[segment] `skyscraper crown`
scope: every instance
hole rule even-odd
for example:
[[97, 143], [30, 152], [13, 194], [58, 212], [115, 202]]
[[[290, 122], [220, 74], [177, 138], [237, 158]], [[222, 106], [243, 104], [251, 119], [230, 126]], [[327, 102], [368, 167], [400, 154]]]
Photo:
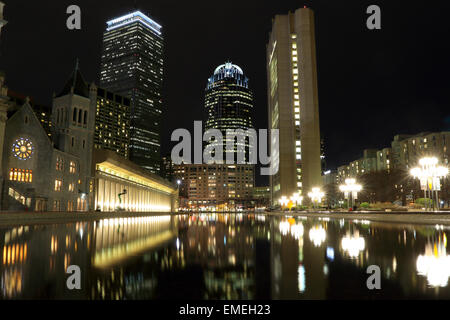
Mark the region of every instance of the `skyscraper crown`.
[[215, 70], [213, 76], [208, 79], [207, 89], [214, 87], [218, 81], [225, 79], [231, 79], [235, 81], [239, 85], [248, 88], [248, 78], [244, 75], [243, 71], [239, 66], [234, 64], [230, 62], [226, 62], [226, 63], [218, 66]]
[[158, 24], [158, 23], [151, 19], [140, 11], [135, 11], [126, 15], [107, 21], [107, 31], [108, 31], [127, 25], [135, 22], [139, 22], [146, 26], [155, 32], [159, 35], [161, 35], [162, 26]]

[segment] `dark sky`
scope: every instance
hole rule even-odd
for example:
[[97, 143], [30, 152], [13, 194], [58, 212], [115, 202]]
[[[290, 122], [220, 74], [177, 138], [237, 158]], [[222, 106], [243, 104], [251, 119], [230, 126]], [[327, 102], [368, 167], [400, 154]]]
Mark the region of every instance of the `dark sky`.
[[[165, 110], [162, 140], [164, 154], [171, 150], [170, 135], [175, 128], [193, 129], [193, 120], [202, 120], [204, 92], [207, 80], [217, 65], [229, 60], [241, 66], [248, 77], [255, 96], [255, 124], [257, 128], [267, 128], [266, 59], [266, 48], [272, 17], [306, 5], [315, 10], [321, 132], [325, 139], [328, 168], [333, 168], [360, 157], [364, 148], [380, 148], [389, 146], [394, 134], [450, 129], [450, 80], [450, 25], [448, 21], [449, 1], [378, 1], [338, 1], [334, 0], [302, 1], [233, 0], [223, 1], [137, 0], [140, 9], [162, 25], [165, 39]], [[87, 81], [97, 81], [100, 61], [102, 35], [107, 20], [128, 12], [134, 8], [134, 0], [60, 0], [56, 1], [3, 0], [6, 4], [5, 14], [9, 23], [2, 33], [0, 68], [6, 71], [8, 86], [13, 90], [33, 97], [40, 103], [50, 104], [52, 93], [61, 89], [73, 69], [75, 58], [79, 57], [82, 71]], [[66, 29], [66, 7], [72, 4], [78, 4], [82, 10], [82, 31], [70, 31]], [[382, 12], [382, 30], [371, 31], [366, 28], [366, 7], [371, 4], [380, 5]]]

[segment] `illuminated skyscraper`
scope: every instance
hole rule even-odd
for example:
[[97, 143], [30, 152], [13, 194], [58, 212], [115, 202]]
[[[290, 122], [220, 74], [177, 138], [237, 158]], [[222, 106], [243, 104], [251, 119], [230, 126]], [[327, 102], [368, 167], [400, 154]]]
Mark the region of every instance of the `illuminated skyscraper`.
[[111, 150], [116, 152], [128, 160], [129, 156], [129, 119], [130, 99], [100, 88], [96, 88], [96, 112], [95, 123], [94, 148], [101, 149]]
[[[226, 145], [226, 130], [233, 130], [242, 129], [244, 130], [253, 129], [252, 117], [253, 105], [253, 96], [251, 91], [248, 86], [248, 78], [244, 75], [243, 71], [240, 67], [229, 62], [217, 67], [214, 72], [213, 76], [209, 78], [206, 90], [205, 99], [205, 107], [207, 114], [207, 118], [205, 130], [212, 129], [217, 129], [222, 132], [224, 139], [223, 152], [236, 152], [236, 147], [232, 150], [227, 150]], [[248, 137], [245, 141], [245, 146], [246, 156], [248, 162], [249, 142]], [[237, 160], [236, 154], [233, 159]]]
[[268, 101], [268, 116], [270, 129], [279, 129], [279, 145], [271, 145], [272, 159], [279, 158], [279, 169], [278, 173], [270, 177], [272, 203], [276, 203], [281, 196], [291, 197], [293, 193], [300, 192], [307, 201], [307, 194], [314, 187], [321, 187], [321, 177], [320, 138], [315, 38], [313, 10], [306, 8], [302, 8], [286, 15], [278, 15], [274, 17], [272, 30], [267, 47]]
[[101, 59], [100, 87], [127, 97], [131, 98], [130, 123], [130, 143], [129, 148], [130, 160], [154, 173], [158, 173], [160, 169], [160, 136], [161, 118], [163, 105], [162, 96], [163, 68], [163, 38], [160, 25], [139, 11], [136, 11], [107, 22], [107, 28], [103, 37], [103, 53]]

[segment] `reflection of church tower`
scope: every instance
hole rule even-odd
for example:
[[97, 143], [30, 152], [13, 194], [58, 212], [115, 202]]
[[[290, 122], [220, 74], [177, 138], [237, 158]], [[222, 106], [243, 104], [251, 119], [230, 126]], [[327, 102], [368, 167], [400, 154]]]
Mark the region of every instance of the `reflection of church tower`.
[[64, 152], [77, 156], [79, 160], [78, 166], [80, 171], [79, 192], [88, 194], [90, 189], [89, 186], [91, 174], [91, 169], [93, 140], [95, 125], [95, 118], [96, 88], [93, 84], [90, 89], [80, 73], [78, 62], [72, 75], [60, 93], [53, 98], [52, 117], [53, 140], [56, 148]]

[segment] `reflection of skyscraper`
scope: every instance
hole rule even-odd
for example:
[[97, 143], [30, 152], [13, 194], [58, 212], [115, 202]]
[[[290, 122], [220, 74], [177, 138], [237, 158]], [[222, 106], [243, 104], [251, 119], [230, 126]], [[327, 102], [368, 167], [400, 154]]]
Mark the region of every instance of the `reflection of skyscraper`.
[[159, 172], [160, 154], [160, 125], [162, 110], [163, 48], [163, 39], [161, 31], [161, 26], [139, 11], [137, 11], [106, 22], [107, 26], [103, 39], [103, 51], [101, 64], [100, 87], [131, 98], [130, 144], [129, 148], [131, 160], [141, 166], [153, 172]]
[[321, 185], [320, 137], [319, 122], [316, 59], [313, 11], [307, 8], [302, 8], [286, 15], [279, 15], [275, 16], [267, 50], [268, 93], [269, 109], [269, 126], [273, 129], [279, 129], [279, 146], [270, 145], [273, 159], [279, 158], [280, 167], [278, 173], [270, 177], [273, 204], [283, 195], [290, 196], [295, 192], [300, 192], [307, 199], [306, 194], [314, 187]]

